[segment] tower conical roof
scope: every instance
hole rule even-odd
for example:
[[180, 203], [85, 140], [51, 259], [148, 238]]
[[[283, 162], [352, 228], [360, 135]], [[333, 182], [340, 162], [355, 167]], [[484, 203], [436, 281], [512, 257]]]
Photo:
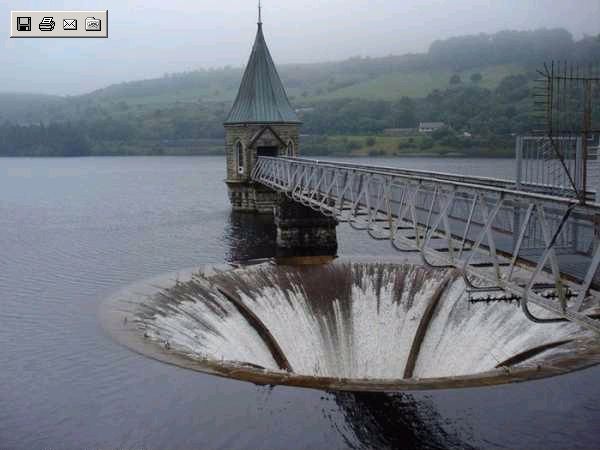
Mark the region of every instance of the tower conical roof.
[[290, 103], [267, 46], [262, 30], [262, 23], [259, 22], [256, 37], [250, 57], [242, 79], [239, 91], [233, 106], [224, 124], [257, 123], [300, 123], [298, 118]]

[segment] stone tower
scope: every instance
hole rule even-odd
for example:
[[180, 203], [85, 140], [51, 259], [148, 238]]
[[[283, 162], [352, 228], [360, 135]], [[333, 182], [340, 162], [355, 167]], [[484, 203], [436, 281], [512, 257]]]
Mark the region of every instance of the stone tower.
[[299, 127], [301, 123], [291, 105], [276, 69], [263, 35], [261, 18], [259, 13], [258, 29], [250, 57], [243, 76], [235, 102], [225, 122], [227, 173], [226, 181], [233, 210], [263, 213], [272, 213], [277, 199], [276, 193], [251, 181], [250, 175], [258, 156], [297, 156], [299, 148]]

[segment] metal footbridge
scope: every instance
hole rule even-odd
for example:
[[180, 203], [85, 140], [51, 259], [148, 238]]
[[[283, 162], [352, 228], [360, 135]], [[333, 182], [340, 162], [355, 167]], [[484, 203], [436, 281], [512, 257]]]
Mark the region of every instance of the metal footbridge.
[[592, 200], [583, 202], [565, 192], [557, 192], [556, 187], [498, 179], [386, 167], [283, 157], [259, 157], [251, 174], [252, 180], [284, 194], [291, 199], [367, 233], [372, 239], [388, 241], [396, 251], [419, 254], [426, 265], [459, 270], [465, 279], [471, 301], [517, 300], [527, 317], [537, 323], [571, 321], [600, 334], [598, 307], [600, 299], [600, 204]]

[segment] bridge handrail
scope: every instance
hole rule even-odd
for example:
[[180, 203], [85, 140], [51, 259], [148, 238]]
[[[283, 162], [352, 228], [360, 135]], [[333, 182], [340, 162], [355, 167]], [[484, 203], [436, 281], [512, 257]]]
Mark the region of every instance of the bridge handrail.
[[[481, 184], [494, 186], [508, 189], [517, 188], [517, 181], [512, 179], [478, 176], [469, 176], [452, 173], [414, 169], [407, 169], [381, 165], [359, 164], [350, 163], [346, 162], [314, 160], [310, 158], [288, 157], [283, 157], [283, 159], [310, 161], [316, 161], [319, 165], [324, 162], [328, 162], [340, 167], [349, 167], [358, 166], [369, 169], [389, 171], [396, 174], [402, 173], [409, 174], [418, 174], [431, 177], [433, 175], [436, 179], [456, 181], [467, 180], [475, 184]], [[558, 186], [555, 185], [520, 181], [522, 190], [529, 190], [530, 192], [567, 191], [571, 191], [570, 187]], [[588, 190], [586, 193], [588, 199], [593, 198], [596, 192]]]
[[508, 179], [491, 177], [473, 176], [465, 176], [454, 173], [434, 171], [430, 171], [415, 169], [407, 169], [390, 166], [366, 164], [359, 164], [347, 162], [324, 160], [319, 160], [310, 158], [292, 157], [282, 157], [279, 159], [286, 159], [295, 161], [314, 162], [321, 165], [327, 163], [339, 166], [352, 168], [353, 167], [359, 167], [365, 169], [372, 169], [380, 171], [388, 171], [392, 173], [419, 174], [438, 177], [442, 179], [451, 180], [458, 180], [463, 179], [476, 180], [486, 184], [514, 185], [516, 181]]
[[286, 161], [302, 165], [315, 165], [334, 169], [344, 168], [359, 172], [384, 176], [394, 176], [420, 182], [427, 182], [440, 183], [451, 186], [477, 189], [504, 195], [541, 201], [558, 203], [569, 206], [574, 205], [584, 206], [588, 209], [600, 214], [600, 203], [594, 202], [587, 202], [582, 205], [578, 199], [526, 191], [470, 182], [458, 181], [441, 177], [439, 178], [423, 175], [426, 174], [432, 174], [444, 176], [462, 178], [475, 181], [480, 180], [501, 181], [511, 183], [507, 180], [483, 177], [470, 177], [452, 174], [448, 174], [439, 172], [431, 172], [408, 169], [404, 169], [382, 166], [375, 166], [329, 161], [325, 161], [307, 158], [287, 157], [275, 157], [259, 156], [258, 163], [262, 160]]

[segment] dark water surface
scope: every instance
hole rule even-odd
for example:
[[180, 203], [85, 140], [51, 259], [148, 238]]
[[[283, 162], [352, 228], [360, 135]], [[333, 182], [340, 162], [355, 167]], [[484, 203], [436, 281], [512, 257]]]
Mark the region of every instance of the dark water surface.
[[[600, 446], [600, 367], [556, 378], [507, 386], [398, 394], [337, 394], [283, 387], [262, 387], [188, 371], [157, 362], [124, 349], [105, 334], [97, 319], [100, 303], [120, 288], [140, 279], [196, 265], [272, 255], [273, 226], [250, 216], [230, 214], [224, 183], [224, 159], [219, 157], [43, 159], [0, 159], [0, 449], [158, 448], [435, 448], [498, 447], [521, 448], [590, 448]], [[511, 178], [514, 170], [511, 160], [485, 160], [404, 158], [369, 162], [478, 175]], [[340, 255], [393, 253], [390, 248], [344, 226], [339, 227]]]

